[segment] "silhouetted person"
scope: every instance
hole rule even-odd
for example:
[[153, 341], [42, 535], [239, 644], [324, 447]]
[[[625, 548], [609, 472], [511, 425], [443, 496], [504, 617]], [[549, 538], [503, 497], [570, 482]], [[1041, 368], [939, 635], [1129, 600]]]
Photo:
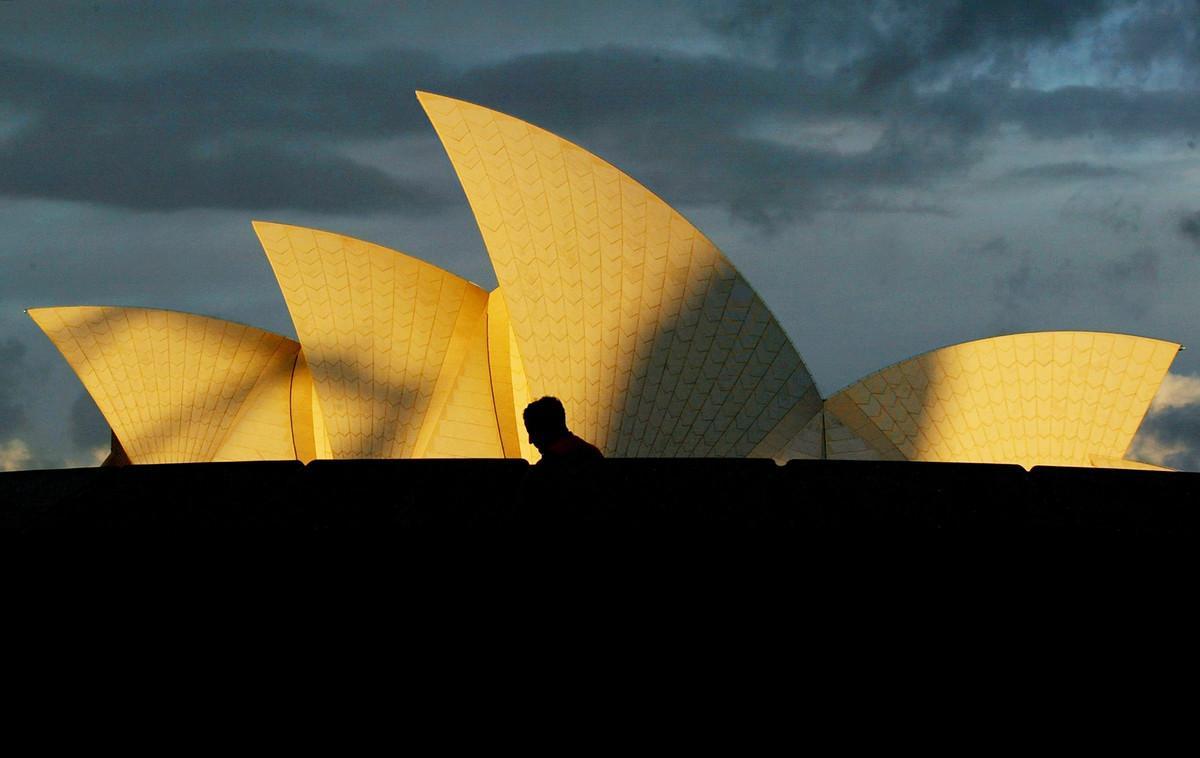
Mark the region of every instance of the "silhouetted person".
[[542, 456], [537, 466], [578, 465], [603, 459], [603, 454], [593, 445], [570, 432], [566, 424], [564, 407], [556, 397], [546, 396], [532, 402], [525, 409], [523, 415], [530, 443], [536, 447]]
[[557, 398], [547, 396], [532, 402], [525, 408], [523, 416], [530, 442], [542, 454], [539, 462], [529, 469], [522, 482], [519, 500], [522, 506], [522, 515], [533, 526], [562, 525], [587, 520], [596, 507], [605, 501], [597, 486], [598, 466], [592, 465], [603, 459], [602, 453], [594, 446], [571, 433], [567, 427], [563, 405]]

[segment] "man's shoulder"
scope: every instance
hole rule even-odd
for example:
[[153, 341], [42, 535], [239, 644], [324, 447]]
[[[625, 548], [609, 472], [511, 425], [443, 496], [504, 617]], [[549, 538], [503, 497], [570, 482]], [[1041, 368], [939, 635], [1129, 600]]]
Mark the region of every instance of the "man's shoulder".
[[588, 458], [588, 459], [595, 458], [599, 459], [604, 457], [599, 449], [591, 443], [571, 433], [570, 436], [572, 443], [572, 451]]
[[541, 457], [543, 461], [557, 461], [567, 463], [585, 462], [603, 459], [603, 455], [598, 448], [573, 433], [569, 432], [554, 442], [549, 451]]

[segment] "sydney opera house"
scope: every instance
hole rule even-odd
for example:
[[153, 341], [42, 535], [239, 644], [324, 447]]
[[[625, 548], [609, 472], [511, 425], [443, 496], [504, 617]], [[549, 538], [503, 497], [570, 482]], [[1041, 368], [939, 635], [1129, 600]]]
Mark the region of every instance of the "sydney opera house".
[[1127, 458], [1126, 452], [1177, 351], [1177, 343], [1119, 334], [1063, 331], [1000, 336], [938, 349], [886, 368], [824, 399], [788, 337], [746, 279], [698, 229], [632, 178], [580, 147], [514, 117], [444, 96], [417, 94], [463, 186], [498, 278], [493, 292], [400, 252], [330, 232], [260, 221], [253, 225], [285, 298], [299, 342], [252, 327], [187, 313], [127, 307], [68, 306], [30, 309], [29, 314], [57, 346], [114, 431], [114, 452], [134, 463], [391, 458], [536, 458], [521, 425], [521, 410], [533, 398], [552, 394], [563, 401], [571, 428], [611, 457], [704, 457], [942, 461], [1120, 468], [1156, 468]]

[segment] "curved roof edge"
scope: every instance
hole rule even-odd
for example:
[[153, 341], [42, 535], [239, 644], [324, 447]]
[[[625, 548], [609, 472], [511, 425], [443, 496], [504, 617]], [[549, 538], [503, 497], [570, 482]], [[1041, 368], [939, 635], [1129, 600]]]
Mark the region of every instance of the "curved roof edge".
[[392, 247], [365, 239], [321, 228], [259, 219], [252, 219], [250, 223], [261, 241], [260, 229], [270, 227], [301, 230], [331, 235], [385, 250], [422, 265], [434, 268], [441, 272], [459, 279], [486, 292], [486, 288], [460, 275], [455, 272], [412, 254]]
[[878, 369], [863, 375], [822, 398], [829, 399], [870, 378], [891, 369], [928, 355], [952, 348], [956, 348], [989, 341], [1001, 338], [1065, 333], [1116, 336], [1130, 337], [1141, 340], [1147, 340], [1176, 345], [1177, 351], [1185, 349], [1181, 343], [1154, 337], [1130, 333], [1089, 330], [1057, 329], [1005, 333], [947, 344], [917, 353], [885, 365]]
[[151, 306], [140, 306], [109, 304], [85, 303], [81, 304], [46, 306], [39, 306], [24, 308], [23, 312], [33, 318], [32, 312], [39, 311], [64, 310], [74, 308], [106, 308], [130, 311], [158, 312], [181, 315], [191, 317], [203, 318], [253, 329], [280, 337], [295, 342], [291, 337], [248, 323], [214, 315], [176, 309]]
[[[724, 256], [728, 259], [723, 249], [716, 245], [692, 220], [657, 193], [647, 187], [641, 182], [630, 174], [598, 153], [537, 124], [490, 107], [442, 94], [415, 89], [414, 93], [428, 115], [428, 109], [424, 107], [426, 99], [440, 99], [490, 111], [496, 114], [519, 121], [527, 125], [551, 135], [560, 140], [594, 157], [630, 180], [652, 197], [665, 205], [678, 215]], [[770, 307], [762, 297], [758, 295], [757, 289], [743, 276], [746, 283], [766, 308], [771, 317], [778, 321]], [[740, 275], [740, 269], [730, 261]], [[788, 341], [792, 341], [791, 335], [787, 333]], [[812, 383], [816, 386], [815, 377]]]

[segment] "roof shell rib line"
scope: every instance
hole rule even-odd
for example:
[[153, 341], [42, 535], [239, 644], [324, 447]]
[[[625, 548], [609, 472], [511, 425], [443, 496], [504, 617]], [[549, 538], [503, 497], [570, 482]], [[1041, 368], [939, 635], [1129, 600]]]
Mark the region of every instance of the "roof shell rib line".
[[[1058, 331], [1006, 335], [940, 348], [882, 369], [843, 389], [826, 401], [826, 410], [880, 458], [906, 460], [1016, 463], [1021, 465], [1112, 466], [1140, 467], [1138, 463], [1123, 458], [1180, 346], [1173, 342], [1121, 334], [1077, 331]], [[839, 457], [832, 446], [830, 457]]]
[[744, 278], [699, 230], [654, 194], [615, 167], [574, 144], [522, 120], [473, 104], [423, 92], [417, 94], [442, 142], [471, 205], [500, 284], [530, 396], [555, 395], [563, 401], [571, 427], [610, 456], [774, 456], [796, 447], [796, 455], [816, 455], [801, 432], [821, 410], [813, 380], [782, 328]]

